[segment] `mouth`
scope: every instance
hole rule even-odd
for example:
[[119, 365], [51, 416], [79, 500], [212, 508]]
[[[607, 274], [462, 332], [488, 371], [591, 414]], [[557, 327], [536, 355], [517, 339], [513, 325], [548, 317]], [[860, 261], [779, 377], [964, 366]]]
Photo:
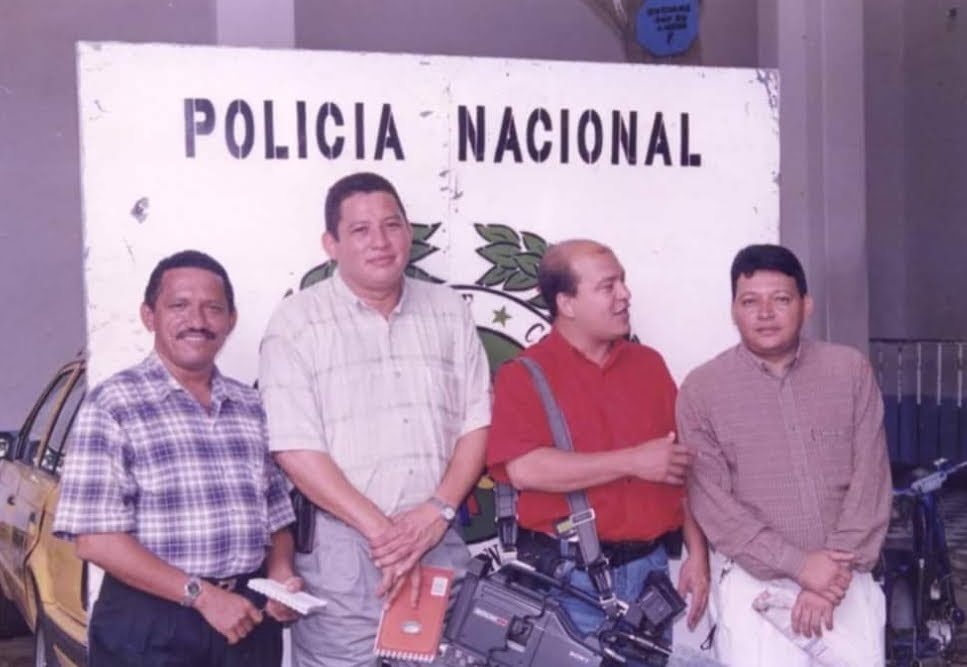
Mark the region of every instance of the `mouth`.
[[180, 332], [176, 337], [179, 340], [204, 341], [208, 341], [215, 340], [216, 336], [215, 333], [209, 330], [200, 330], [194, 329]]
[[369, 260], [368, 259], [368, 263], [379, 267], [384, 267], [394, 265], [396, 262], [396, 257], [391, 255], [388, 256], [383, 256], [375, 257]]

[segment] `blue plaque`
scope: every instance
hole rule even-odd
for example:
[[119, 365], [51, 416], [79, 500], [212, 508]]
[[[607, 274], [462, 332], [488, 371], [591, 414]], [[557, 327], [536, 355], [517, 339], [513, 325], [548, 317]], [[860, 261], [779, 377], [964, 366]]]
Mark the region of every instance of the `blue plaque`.
[[698, 34], [699, 14], [698, 0], [645, 0], [638, 13], [636, 23], [636, 36], [638, 43], [655, 56], [668, 56], [683, 53], [691, 46]]

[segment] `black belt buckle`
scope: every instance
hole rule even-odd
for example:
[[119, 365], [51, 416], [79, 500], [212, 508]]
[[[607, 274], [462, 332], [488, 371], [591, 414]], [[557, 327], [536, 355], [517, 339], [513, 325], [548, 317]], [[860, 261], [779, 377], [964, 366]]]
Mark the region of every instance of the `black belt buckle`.
[[234, 592], [241, 578], [237, 576], [223, 579], [209, 578], [205, 578], [206, 581], [216, 587], [228, 592]]

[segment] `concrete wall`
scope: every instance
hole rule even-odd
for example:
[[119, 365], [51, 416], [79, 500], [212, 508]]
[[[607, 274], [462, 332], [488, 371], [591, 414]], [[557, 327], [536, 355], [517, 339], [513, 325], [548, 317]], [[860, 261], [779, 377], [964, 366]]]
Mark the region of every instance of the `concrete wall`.
[[18, 428], [31, 402], [59, 365], [77, 354], [84, 346], [80, 177], [74, 43], [78, 40], [106, 40], [211, 43], [215, 36], [214, 12], [209, 4], [190, 0], [132, 3], [121, 0], [3, 0], [0, 4], [0, 202], [0, 305], [0, 429]]

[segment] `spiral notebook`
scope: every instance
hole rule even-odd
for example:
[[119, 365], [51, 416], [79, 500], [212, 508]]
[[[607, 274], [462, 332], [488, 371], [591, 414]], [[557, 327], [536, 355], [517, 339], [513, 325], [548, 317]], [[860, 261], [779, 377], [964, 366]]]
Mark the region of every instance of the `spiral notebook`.
[[432, 662], [437, 656], [444, 626], [444, 620], [454, 576], [454, 570], [421, 565], [422, 575], [419, 602], [415, 608], [411, 606], [409, 591], [406, 586], [389, 607], [383, 610], [374, 647], [374, 654], [383, 657], [421, 662]]

